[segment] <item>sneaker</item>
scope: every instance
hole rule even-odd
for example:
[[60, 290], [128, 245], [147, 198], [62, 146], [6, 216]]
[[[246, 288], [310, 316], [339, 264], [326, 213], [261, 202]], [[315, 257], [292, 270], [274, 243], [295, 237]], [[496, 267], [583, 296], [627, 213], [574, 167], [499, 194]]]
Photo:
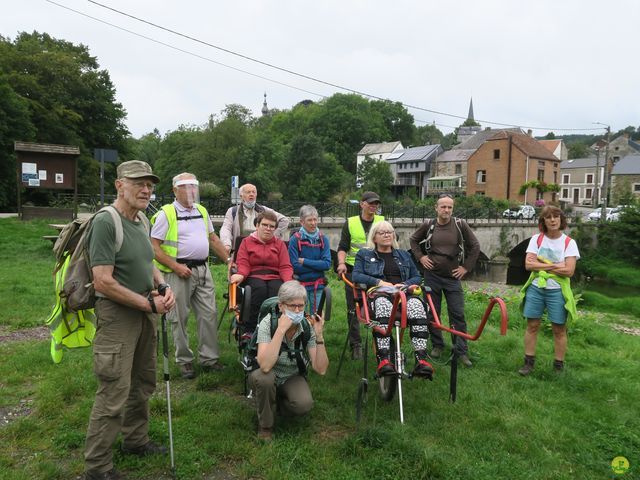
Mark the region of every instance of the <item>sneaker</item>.
[[439, 346], [434, 346], [432, 349], [430, 356], [431, 358], [436, 359], [440, 358], [442, 355], [443, 351], [443, 347]]
[[219, 362], [218, 362], [211, 364], [201, 365], [201, 370], [204, 372], [219, 372], [223, 370], [224, 370], [225, 366]]
[[383, 359], [379, 364], [377, 368], [377, 372], [378, 376], [384, 376], [397, 374], [395, 368], [389, 359]]
[[434, 369], [430, 363], [423, 359], [419, 359], [421, 360], [417, 360], [415, 367], [413, 371], [413, 376], [421, 377], [429, 380], [433, 380]]
[[555, 372], [560, 373], [564, 371], [564, 361], [558, 360], [554, 360], [553, 364], [553, 368]]
[[351, 346], [351, 359], [354, 360], [361, 360], [362, 358], [362, 348], [360, 344], [355, 344]]
[[84, 480], [121, 480], [125, 478], [125, 477], [121, 475], [113, 468], [111, 470], [104, 472], [98, 472], [94, 470], [87, 470], [84, 475]]
[[154, 455], [158, 454], [163, 455], [167, 454], [167, 448], [150, 441], [144, 445], [136, 447], [130, 448], [122, 447], [122, 453], [127, 454], [134, 455], [142, 457], [150, 455]]
[[468, 354], [464, 354], [460, 356], [459, 359], [465, 367], [472, 367], [473, 365], [473, 363], [472, 363], [467, 355]]
[[258, 439], [264, 441], [264, 442], [268, 442], [272, 441], [273, 437], [273, 432], [271, 428], [264, 428], [260, 427], [257, 435]]
[[179, 365], [180, 371], [182, 378], [187, 379], [194, 379], [196, 377], [193, 365], [190, 361], [189, 363], [181, 364]]

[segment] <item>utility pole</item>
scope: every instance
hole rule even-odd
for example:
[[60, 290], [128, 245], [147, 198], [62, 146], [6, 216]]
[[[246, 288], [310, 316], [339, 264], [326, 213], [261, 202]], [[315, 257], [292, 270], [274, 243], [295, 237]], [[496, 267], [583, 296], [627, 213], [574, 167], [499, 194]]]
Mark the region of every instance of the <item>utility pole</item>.
[[595, 150], [596, 148], [596, 168], [595, 177], [594, 194], [592, 198], [592, 204], [595, 208], [599, 204], [600, 190], [599, 167], [599, 157], [600, 147], [596, 145]]
[[610, 180], [611, 174], [609, 154], [610, 132], [611, 130], [610, 125], [598, 122], [592, 122], [596, 124], [606, 127], [607, 135], [607, 139], [605, 149], [604, 176], [603, 180], [605, 192], [600, 218], [600, 222], [606, 222], [606, 209], [609, 203], [610, 189]]

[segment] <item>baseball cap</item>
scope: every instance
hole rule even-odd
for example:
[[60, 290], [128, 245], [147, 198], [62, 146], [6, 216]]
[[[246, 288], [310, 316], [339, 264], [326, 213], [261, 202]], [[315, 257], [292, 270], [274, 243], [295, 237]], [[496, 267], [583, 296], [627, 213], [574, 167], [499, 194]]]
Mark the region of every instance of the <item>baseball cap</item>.
[[117, 166], [117, 178], [148, 178], [152, 179], [154, 183], [159, 183], [159, 177], [153, 174], [151, 166], [147, 163], [139, 160], [133, 160], [125, 162]]
[[380, 202], [380, 199], [377, 193], [371, 191], [367, 191], [362, 194], [361, 201], [368, 202], [366, 203]]

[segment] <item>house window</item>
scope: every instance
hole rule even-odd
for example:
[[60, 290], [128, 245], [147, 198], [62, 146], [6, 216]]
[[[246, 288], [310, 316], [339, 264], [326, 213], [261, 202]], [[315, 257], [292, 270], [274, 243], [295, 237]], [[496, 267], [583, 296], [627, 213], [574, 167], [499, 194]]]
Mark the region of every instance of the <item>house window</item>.
[[555, 171], [553, 173], [553, 181], [556, 185], [557, 183], [558, 173], [559, 172]]
[[544, 196], [543, 192], [537, 191], [536, 194], [536, 200], [542, 200], [543, 198], [543, 194]]
[[614, 164], [618, 162], [620, 160], [620, 156], [613, 156], [612, 160]]
[[640, 183], [637, 183], [632, 185], [633, 191], [635, 193], [640, 193]]
[[562, 177], [562, 183], [565, 184], [569, 184], [570, 182], [570, 175], [568, 174], [563, 174]]
[[568, 199], [569, 197], [569, 189], [567, 188], [563, 188], [562, 191], [562, 198], [564, 199]]
[[586, 174], [586, 183], [588, 184], [590, 184], [594, 183], [594, 175], [592, 174]]
[[592, 197], [592, 189], [590, 188], [586, 188], [585, 191], [585, 198], [587, 199], [591, 199]]
[[493, 159], [500, 159], [500, 149], [494, 149], [493, 152]]
[[544, 182], [544, 169], [539, 169], [537, 175], [537, 179], [542, 182], [543, 180]]
[[462, 172], [462, 165], [460, 164], [455, 164], [455, 174], [461, 174]]
[[486, 183], [486, 170], [478, 170], [476, 173], [476, 183]]
[[545, 166], [545, 162], [543, 161], [538, 161], [538, 167], [540, 168], [544, 168]]
[[476, 191], [475, 194], [478, 195], [484, 196], [485, 195], [485, 191]]

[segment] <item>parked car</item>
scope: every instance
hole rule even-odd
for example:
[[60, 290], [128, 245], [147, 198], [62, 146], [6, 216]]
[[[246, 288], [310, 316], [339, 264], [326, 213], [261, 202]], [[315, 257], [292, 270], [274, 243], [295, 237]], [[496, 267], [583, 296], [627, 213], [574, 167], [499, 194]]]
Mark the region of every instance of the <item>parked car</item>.
[[[601, 212], [602, 210], [601, 208], [597, 208], [590, 213], [588, 214], [587, 219], [590, 221], [596, 222], [600, 220], [601, 216]], [[606, 219], [611, 221], [611, 217], [610, 217], [614, 210], [615, 209], [611, 207], [607, 207], [606, 210]]]
[[535, 219], [536, 213], [534, 207], [527, 205], [522, 205], [517, 207], [512, 207], [504, 211], [502, 215], [505, 218], [530, 219], [529, 220]]
[[631, 205], [619, 205], [612, 209], [611, 215], [610, 213], [607, 217], [608, 222], [609, 221], [618, 221], [621, 213], [626, 210], [631, 209], [638, 208]]

